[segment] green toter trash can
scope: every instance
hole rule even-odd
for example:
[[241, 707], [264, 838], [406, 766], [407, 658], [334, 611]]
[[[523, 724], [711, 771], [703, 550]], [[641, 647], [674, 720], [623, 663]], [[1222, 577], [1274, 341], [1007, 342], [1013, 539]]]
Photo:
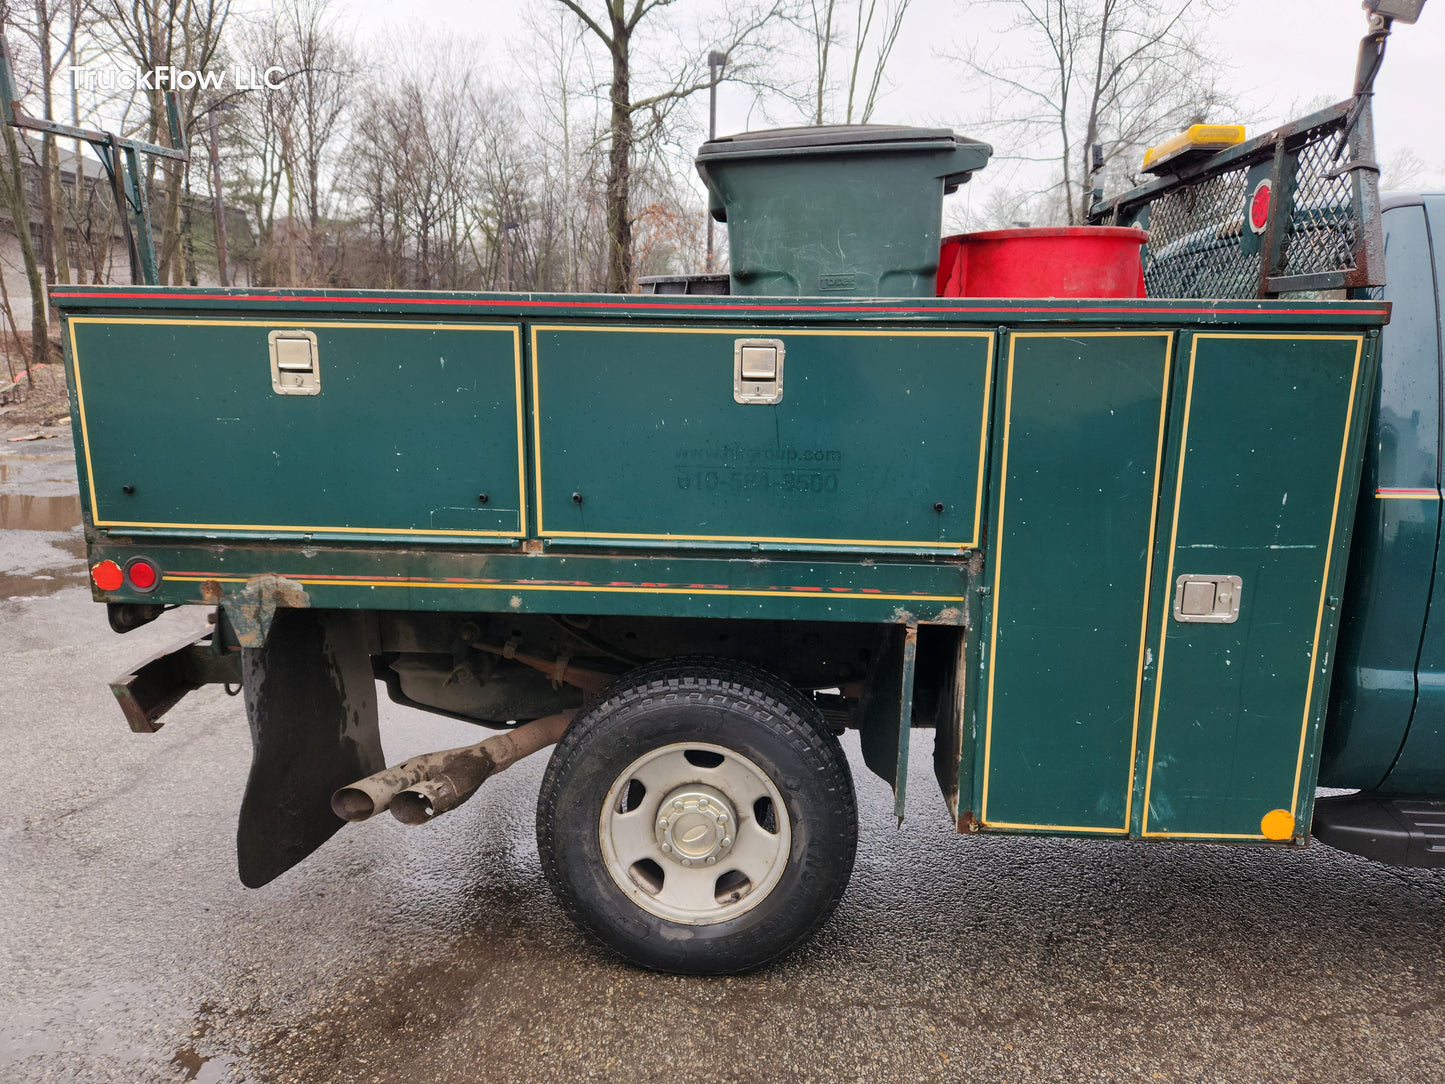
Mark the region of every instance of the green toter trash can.
[[749, 132], [708, 141], [699, 150], [695, 164], [708, 188], [712, 217], [728, 224], [732, 295], [805, 296], [828, 295], [890, 297], [933, 296], [940, 248], [942, 197], [987, 164], [992, 148], [987, 144], [957, 136], [951, 130], [881, 125], [856, 125], [794, 128]]

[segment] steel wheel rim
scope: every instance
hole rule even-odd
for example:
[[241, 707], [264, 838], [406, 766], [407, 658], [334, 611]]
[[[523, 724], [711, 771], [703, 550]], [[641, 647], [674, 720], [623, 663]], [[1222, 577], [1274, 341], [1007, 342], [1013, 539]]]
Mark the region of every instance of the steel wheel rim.
[[792, 840], [789, 816], [780, 791], [757, 764], [733, 750], [703, 741], [664, 745], [636, 759], [616, 777], [605, 798], [599, 822], [599, 838], [605, 867], [613, 882], [641, 909], [670, 921], [692, 925], [708, 925], [732, 919], [758, 905], [775, 888], [787, 864]]

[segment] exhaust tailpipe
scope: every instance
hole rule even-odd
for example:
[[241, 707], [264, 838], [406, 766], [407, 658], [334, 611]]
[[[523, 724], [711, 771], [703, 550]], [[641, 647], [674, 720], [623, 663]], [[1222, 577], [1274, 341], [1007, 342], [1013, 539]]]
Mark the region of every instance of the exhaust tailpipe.
[[486, 779], [528, 755], [557, 742], [576, 713], [574, 708], [557, 714], [538, 719], [473, 745], [420, 755], [339, 789], [332, 795], [331, 806], [336, 815], [345, 821], [361, 821], [390, 808], [394, 816], [404, 824], [421, 824], [461, 804], [471, 797]]

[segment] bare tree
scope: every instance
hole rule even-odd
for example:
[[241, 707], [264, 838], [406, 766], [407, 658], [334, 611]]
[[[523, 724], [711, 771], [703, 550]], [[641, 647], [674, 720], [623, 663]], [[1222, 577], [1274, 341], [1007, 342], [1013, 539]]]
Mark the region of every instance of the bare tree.
[[[230, 0], [109, 0], [109, 6], [101, 9], [101, 18], [120, 49], [144, 72], [165, 66], [183, 70], [205, 70], [219, 56], [230, 9]], [[184, 164], [165, 158], [160, 165], [163, 174], [162, 237], [158, 259], [160, 281], [181, 283], [186, 278], [181, 240]], [[153, 142], [166, 142], [169, 128], [164, 97], [164, 85], [147, 91], [146, 138]], [[202, 91], [198, 85], [177, 92], [181, 124], [188, 140], [198, 114]], [[147, 184], [153, 184], [157, 161], [152, 157], [147, 166]]]
[[[7, 10], [7, 24], [19, 30], [38, 59], [37, 81], [43, 116], [54, 117], [54, 89], [65, 66], [73, 63], [77, 33], [88, 12], [90, 0], [30, 0], [25, 17], [16, 9]], [[45, 132], [40, 138], [40, 154], [36, 163], [40, 176], [38, 190], [41, 206], [40, 258], [48, 282], [70, 281], [65, 226], [65, 197], [62, 189], [56, 136]]]
[[605, 182], [606, 230], [609, 245], [607, 287], [615, 293], [632, 290], [634, 271], [632, 172], [636, 147], [658, 138], [676, 104], [713, 85], [706, 63], [706, 52], [719, 49], [729, 57], [729, 78], [742, 80], [754, 66], [765, 29], [788, 10], [787, 0], [760, 0], [732, 5], [723, 23], [701, 29], [692, 43], [671, 49], [672, 64], [650, 64], [640, 80], [650, 85], [641, 96], [634, 96], [634, 63], [643, 29], [661, 38], [679, 38], [678, 26], [665, 17], [675, 0], [559, 0], [604, 47], [610, 60], [608, 154]]
[[31, 238], [30, 219], [16, 130], [10, 125], [0, 124], [6, 160], [6, 169], [0, 179], [0, 197], [6, 202], [20, 244], [32, 302], [32, 361], [34, 365], [48, 363], [50, 355], [44, 287]]
[[1382, 189], [1388, 189], [1398, 191], [1416, 189], [1425, 181], [1430, 171], [1427, 165], [1411, 145], [1401, 146], [1382, 163], [1380, 184]]
[[276, 5], [278, 15], [284, 17], [284, 34], [288, 47], [280, 54], [279, 63], [286, 69], [285, 92], [295, 134], [295, 162], [309, 228], [317, 230], [323, 213], [324, 169], [358, 71], [358, 60], [331, 13], [329, 0], [284, 0]]
[[[280, 128], [283, 123], [281, 98], [271, 93], [242, 95], [232, 100], [237, 108], [218, 113], [218, 131], [224, 182], [232, 200], [245, 208], [257, 235], [256, 275], [261, 285], [276, 285], [274, 240], [277, 212], [286, 166], [282, 153]], [[273, 56], [276, 36], [275, 23], [270, 22], [245, 27], [234, 47], [237, 57], [253, 65], [259, 59]], [[207, 105], [207, 124], [211, 110], [221, 110], [220, 100]]]
[[[31, 300], [32, 366], [50, 361], [46, 298], [41, 263], [32, 237], [31, 213], [25, 180], [24, 156], [28, 154], [34, 165], [33, 149], [27, 140], [22, 142], [13, 126], [3, 125], [4, 168], [0, 181], [0, 198], [4, 201], [19, 243]], [[35, 23], [27, 21], [34, 12], [5, 5], [0, 10], [6, 29], [19, 24], [23, 31], [33, 36]], [[50, 203], [44, 202], [40, 236], [45, 239], [50, 229], [49, 213]], [[45, 190], [42, 176], [41, 190]]]
[[1005, 152], [998, 157], [1054, 163], [1052, 179], [1034, 192], [1046, 216], [1077, 224], [1086, 220], [1091, 198], [1091, 146], [1102, 146], [1104, 170], [1128, 176], [1147, 145], [1221, 110], [1231, 102], [1220, 84], [1221, 67], [1208, 53], [1203, 38], [1203, 18], [1228, 6], [1233, 0], [958, 0], [967, 14], [1001, 14], [1004, 22], [991, 50], [969, 45], [953, 55], [988, 96], [986, 109], [973, 126], [1000, 133]]
[[[528, 40], [517, 44], [514, 59], [526, 82], [527, 98], [520, 104], [520, 117], [536, 150], [538, 195], [536, 203], [537, 289], [605, 289], [606, 263], [605, 223], [600, 215], [602, 183], [605, 167], [606, 120], [589, 90], [600, 83], [593, 57], [580, 38], [589, 33], [568, 11], [559, 7], [527, 9]], [[590, 271], [601, 262], [602, 274], [594, 277]]]
[[[856, 112], [858, 122], [866, 124], [872, 119], [883, 87], [885, 73], [912, 0], [847, 0], [809, 0], [807, 11], [799, 22], [812, 43], [816, 74], [812, 96], [812, 123], [821, 125], [839, 116], [840, 110], [828, 108], [829, 100], [838, 95], [846, 99], [841, 115], [843, 123], [853, 124]], [[847, 66], [842, 79], [830, 78], [831, 54], [835, 48], [848, 51]], [[852, 36], [846, 36], [842, 26], [848, 21], [846, 7], [852, 2]]]
[[812, 36], [816, 65], [816, 87], [814, 95], [814, 108], [813, 123], [820, 126], [825, 123], [825, 102], [828, 83], [828, 68], [831, 51], [837, 40], [833, 26], [837, 0], [809, 0], [807, 24]]

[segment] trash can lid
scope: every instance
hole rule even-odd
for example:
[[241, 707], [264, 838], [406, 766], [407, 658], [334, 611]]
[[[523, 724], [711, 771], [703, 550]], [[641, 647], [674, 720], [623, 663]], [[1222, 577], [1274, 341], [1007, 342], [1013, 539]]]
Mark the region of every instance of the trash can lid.
[[745, 132], [713, 139], [703, 144], [696, 155], [699, 162], [732, 158], [808, 155], [820, 153], [942, 151], [953, 151], [966, 146], [978, 149], [978, 164], [972, 168], [982, 168], [993, 150], [988, 144], [958, 136], [951, 129], [890, 125], [828, 125], [824, 126], [794, 127]]

